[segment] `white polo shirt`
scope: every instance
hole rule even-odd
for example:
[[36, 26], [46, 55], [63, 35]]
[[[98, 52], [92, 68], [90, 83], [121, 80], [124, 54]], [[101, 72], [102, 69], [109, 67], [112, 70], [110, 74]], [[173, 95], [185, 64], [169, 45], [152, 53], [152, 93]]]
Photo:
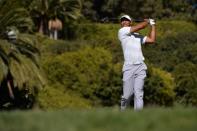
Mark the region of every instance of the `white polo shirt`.
[[147, 37], [142, 36], [137, 33], [131, 33], [130, 31], [131, 27], [123, 27], [119, 30], [118, 35], [118, 37], [121, 43], [123, 51], [124, 57], [124, 65], [131, 64], [138, 64], [143, 63], [144, 59], [145, 59], [142, 52], [141, 45], [145, 43]]

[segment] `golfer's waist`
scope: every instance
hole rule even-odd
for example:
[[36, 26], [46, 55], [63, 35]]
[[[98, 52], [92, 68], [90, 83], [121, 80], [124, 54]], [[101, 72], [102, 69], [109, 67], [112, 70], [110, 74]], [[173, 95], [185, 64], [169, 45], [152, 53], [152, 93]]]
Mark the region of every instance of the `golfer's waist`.
[[125, 60], [124, 65], [132, 65], [144, 63], [144, 61], [142, 60], [138, 60], [140, 61], [126, 61]]
[[145, 58], [143, 57], [140, 57], [136, 58], [125, 58], [124, 60], [124, 64], [139, 64], [144, 62]]

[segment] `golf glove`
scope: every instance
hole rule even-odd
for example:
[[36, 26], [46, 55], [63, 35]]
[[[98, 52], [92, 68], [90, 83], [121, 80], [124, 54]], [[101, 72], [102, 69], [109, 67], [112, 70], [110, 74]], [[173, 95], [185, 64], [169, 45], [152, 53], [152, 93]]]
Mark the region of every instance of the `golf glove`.
[[152, 26], [156, 24], [154, 19], [149, 19], [149, 24]]

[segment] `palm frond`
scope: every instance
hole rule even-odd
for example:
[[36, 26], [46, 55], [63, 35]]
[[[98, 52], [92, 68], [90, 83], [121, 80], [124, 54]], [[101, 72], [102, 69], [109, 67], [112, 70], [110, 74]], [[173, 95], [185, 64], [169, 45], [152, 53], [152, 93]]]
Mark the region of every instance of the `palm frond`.
[[23, 8], [15, 8], [17, 9], [8, 10], [8, 12], [2, 15], [0, 15], [0, 32], [3, 33], [5, 32], [7, 27], [15, 26], [16, 27], [20, 30], [25, 30], [23, 29], [30, 30], [31, 30], [33, 25], [33, 23], [27, 11]]
[[49, 8], [49, 3], [48, 5], [49, 0], [33, 0], [29, 6], [29, 8], [32, 12], [33, 10], [36, 11], [38, 13], [43, 15], [44, 11], [46, 13]]
[[61, 0], [61, 3], [60, 1], [62, 9], [61, 12], [65, 17], [65, 19], [70, 19], [70, 18], [75, 20], [81, 16], [81, 12], [82, 4], [80, 0]]
[[8, 55], [12, 50], [14, 48], [13, 45], [12, 45], [8, 42], [6, 41], [8, 40], [0, 40], [0, 56], [4, 61], [6, 63], [10, 62], [9, 61]]
[[[14, 37], [8, 37], [12, 35], [13, 34], [10, 34], [11, 31], [6, 32], [8, 28], [14, 27], [20, 31], [31, 31], [33, 23], [28, 11], [20, 5], [21, 1], [15, 0], [0, 0], [0, 56], [0, 83], [1, 85], [3, 81], [4, 82], [8, 83], [7, 88], [10, 89], [16, 88], [20, 90], [24, 90], [29, 89], [30, 93], [34, 93], [35, 88], [41, 89], [45, 85], [46, 81], [43, 76], [42, 72], [39, 65], [39, 57], [40, 53], [37, 47], [36, 46], [37, 42], [36, 38], [31, 37], [31, 35], [22, 35], [19, 33], [14, 33]], [[49, 0], [47, 0], [35, 0], [45, 2]], [[6, 39], [7, 40], [3, 40], [1, 39]]]
[[43, 75], [39, 65], [39, 50], [34, 46], [35, 44], [31, 38], [26, 37], [28, 38], [23, 37], [25, 38], [20, 38], [20, 40], [13, 43], [11, 41], [11, 43], [6, 40], [0, 40], [0, 66], [3, 67], [0, 76], [0, 83], [8, 74], [9, 71], [13, 79], [14, 87], [16, 87], [21, 90], [25, 89], [26, 88], [30, 89], [32, 91], [36, 88], [41, 88], [45, 85], [46, 81], [43, 77]]
[[0, 83], [2, 81], [7, 77], [8, 73], [8, 67], [4, 62], [2, 58], [0, 56]]
[[20, 52], [22, 54], [31, 59], [37, 66], [39, 65], [39, 61], [40, 51], [39, 51], [37, 47], [36, 49], [37, 40], [34, 39], [34, 37], [33, 39], [31, 35], [26, 35], [24, 34], [20, 36], [19, 35], [18, 42], [15, 44], [16, 46]]
[[[45, 79], [44, 79], [40, 70], [30, 59], [23, 55], [19, 54], [15, 54], [20, 60], [21, 61], [16, 61], [16, 59], [11, 59], [10, 64], [10, 71], [14, 81], [15, 87], [18, 87], [20, 91], [26, 88], [32, 88], [31, 90], [33, 91], [33, 87], [34, 88], [42, 88], [44, 84], [45, 86]], [[28, 84], [28, 87], [27, 86]]]
[[11, 50], [10, 46], [11, 48], [11, 44], [6, 41], [8, 40], [0, 40], [0, 49], [2, 49], [6, 54], [10, 54], [9, 53]]
[[17, 0], [0, 0], [0, 14], [6, 14], [10, 9], [14, 9], [20, 7], [21, 7], [21, 1]]
[[27, 77], [29, 76], [24, 74], [26, 73], [24, 69], [25, 69], [19, 62], [12, 58], [10, 60], [10, 64], [9, 66], [10, 72], [13, 78], [14, 86], [14, 87], [18, 87], [22, 88], [23, 86], [27, 81]]

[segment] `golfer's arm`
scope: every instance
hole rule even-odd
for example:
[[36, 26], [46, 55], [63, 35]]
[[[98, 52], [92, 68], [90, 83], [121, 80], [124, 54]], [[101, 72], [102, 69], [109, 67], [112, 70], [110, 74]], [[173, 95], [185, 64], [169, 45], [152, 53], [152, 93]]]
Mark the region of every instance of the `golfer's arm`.
[[145, 18], [144, 22], [142, 22], [134, 26], [133, 25], [130, 31], [131, 32], [136, 32], [140, 30], [145, 28], [148, 24], [148, 20], [146, 19]]
[[153, 26], [151, 26], [151, 30], [148, 36], [147, 37], [145, 42], [148, 44], [149, 42], [150, 44], [155, 42], [156, 38], [156, 28], [153, 24]]

